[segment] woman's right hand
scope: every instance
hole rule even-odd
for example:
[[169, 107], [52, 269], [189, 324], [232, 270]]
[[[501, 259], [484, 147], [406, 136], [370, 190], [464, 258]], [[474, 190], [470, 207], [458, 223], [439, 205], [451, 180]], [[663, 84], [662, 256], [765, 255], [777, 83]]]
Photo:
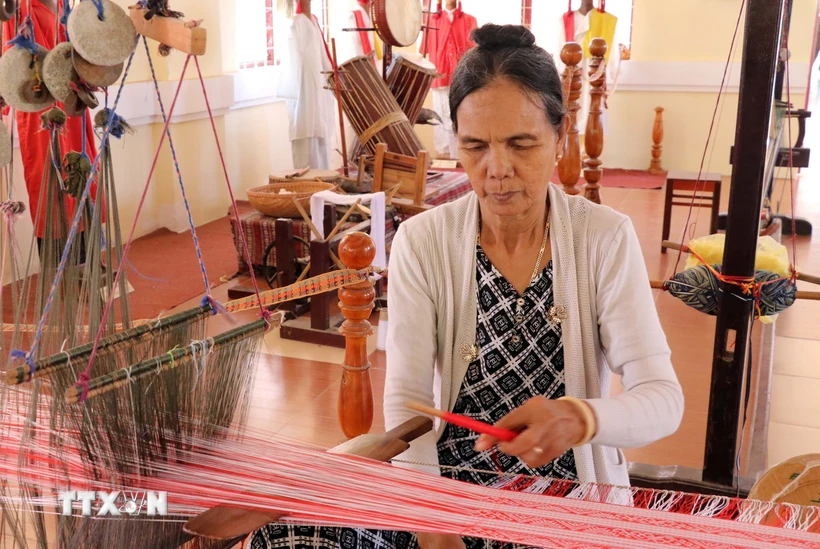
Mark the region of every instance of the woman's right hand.
[[428, 533], [420, 532], [418, 535], [418, 542], [420, 549], [467, 549], [461, 537], [456, 535]]

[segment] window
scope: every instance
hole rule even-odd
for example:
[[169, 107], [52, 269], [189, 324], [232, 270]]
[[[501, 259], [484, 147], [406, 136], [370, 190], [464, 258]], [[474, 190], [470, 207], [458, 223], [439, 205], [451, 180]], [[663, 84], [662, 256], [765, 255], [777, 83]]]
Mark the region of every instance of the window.
[[[245, 69], [279, 64], [276, 56], [277, 42], [287, 37], [288, 20], [277, 11], [277, 0], [242, 0], [237, 2], [236, 29], [237, 54], [239, 62], [239, 69]], [[327, 35], [327, 0], [311, 0], [311, 9], [326, 37]]]
[[240, 69], [271, 65], [275, 64], [274, 47], [275, 0], [241, 0], [237, 5], [236, 21], [237, 25], [236, 33], [237, 53]]

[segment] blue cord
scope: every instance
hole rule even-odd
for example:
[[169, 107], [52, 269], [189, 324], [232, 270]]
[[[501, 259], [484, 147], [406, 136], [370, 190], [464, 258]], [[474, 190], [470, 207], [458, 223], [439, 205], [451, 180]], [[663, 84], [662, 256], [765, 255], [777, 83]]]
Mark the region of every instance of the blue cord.
[[[210, 294], [210, 285], [195, 227], [190, 206], [187, 197], [175, 149], [169, 127], [166, 131], [173, 160], [184, 203], [196, 253], [203, 279], [206, 294], [205, 299], [213, 299]], [[143, 36], [143, 42], [145, 47], [158, 101], [163, 119], [163, 123], [167, 123], [167, 119], [166, 114], [162, 100], [156, 75], [146, 38]]]

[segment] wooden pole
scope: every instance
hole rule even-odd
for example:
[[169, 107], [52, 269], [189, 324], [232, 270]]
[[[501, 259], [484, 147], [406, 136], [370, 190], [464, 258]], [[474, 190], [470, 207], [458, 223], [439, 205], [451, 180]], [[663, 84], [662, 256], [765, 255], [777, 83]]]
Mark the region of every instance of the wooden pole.
[[585, 197], [592, 202], [601, 204], [599, 183], [602, 177], [603, 173], [600, 167], [602, 163], [599, 158], [603, 150], [602, 104], [606, 74], [604, 55], [607, 49], [606, 41], [601, 38], [593, 38], [590, 44], [590, 52], [592, 56], [590, 63], [590, 77], [594, 76], [601, 69], [600, 77], [594, 80], [590, 79], [590, 89], [591, 101], [585, 136], [585, 150], [588, 158], [584, 164], [584, 177], [587, 182], [585, 189]]
[[[374, 283], [370, 280], [361, 283], [343, 287], [338, 293], [340, 310], [346, 320], [338, 330], [345, 338], [345, 356], [338, 405], [338, 416], [342, 430], [347, 437], [351, 438], [367, 433], [371, 428], [373, 417], [373, 397], [367, 349], [367, 339], [374, 331], [368, 319], [374, 307], [375, 294]], [[370, 267], [376, 255], [375, 244], [370, 236], [361, 232], [352, 232], [344, 237], [339, 244], [339, 257], [347, 268], [360, 270]]]
[[562, 155], [558, 163], [558, 173], [565, 192], [570, 195], [576, 195], [580, 193], [577, 186], [581, 173], [581, 161], [579, 133], [577, 122], [577, 114], [580, 107], [578, 100], [581, 96], [582, 82], [582, 69], [578, 66], [582, 59], [583, 54], [581, 46], [574, 42], [569, 42], [562, 47], [561, 58], [566, 67], [562, 78], [566, 107], [568, 114], [568, 130], [562, 145]]
[[651, 153], [652, 157], [648, 172], [651, 174], [662, 174], [666, 172], [662, 167], [661, 161], [662, 149], [662, 143], [664, 134], [663, 119], [662, 114], [664, 110], [661, 106], [654, 109], [656, 113], [654, 123], [652, 136], [653, 144]]
[[339, 76], [336, 42], [335, 38], [331, 38], [333, 61], [334, 85], [334, 90], [336, 97], [339, 120], [339, 125], [340, 131], [343, 172], [345, 177], [349, 177], [349, 171], [347, 153], [346, 137], [345, 132], [343, 108], [341, 94], [341, 82]]
[[[749, 0], [746, 8], [743, 56], [741, 68], [736, 127], [732, 164], [732, 172], [722, 272], [726, 276], [748, 278], [753, 277], [767, 162], [767, 151], [771, 119], [773, 114], [775, 73], [780, 51], [784, 0]], [[740, 425], [745, 384], [749, 382], [747, 374], [754, 302], [741, 295], [742, 290], [737, 285], [724, 283], [718, 309], [708, 413], [703, 477], [704, 481], [726, 486], [735, 486]]]

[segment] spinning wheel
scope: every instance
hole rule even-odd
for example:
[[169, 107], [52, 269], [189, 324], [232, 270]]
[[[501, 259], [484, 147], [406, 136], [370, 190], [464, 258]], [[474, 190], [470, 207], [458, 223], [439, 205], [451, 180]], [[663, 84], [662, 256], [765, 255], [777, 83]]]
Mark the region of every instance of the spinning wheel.
[[[270, 289], [283, 286], [282, 281], [278, 279], [283, 271], [277, 267], [277, 265], [268, 263], [271, 253], [276, 248], [276, 240], [273, 240], [266, 248], [262, 257], [262, 274]], [[304, 249], [308, 251], [307, 255], [301, 258], [293, 257], [294, 272], [300, 280], [304, 271], [308, 268], [310, 261], [310, 243], [301, 237], [295, 236], [291, 239], [303, 245]]]

